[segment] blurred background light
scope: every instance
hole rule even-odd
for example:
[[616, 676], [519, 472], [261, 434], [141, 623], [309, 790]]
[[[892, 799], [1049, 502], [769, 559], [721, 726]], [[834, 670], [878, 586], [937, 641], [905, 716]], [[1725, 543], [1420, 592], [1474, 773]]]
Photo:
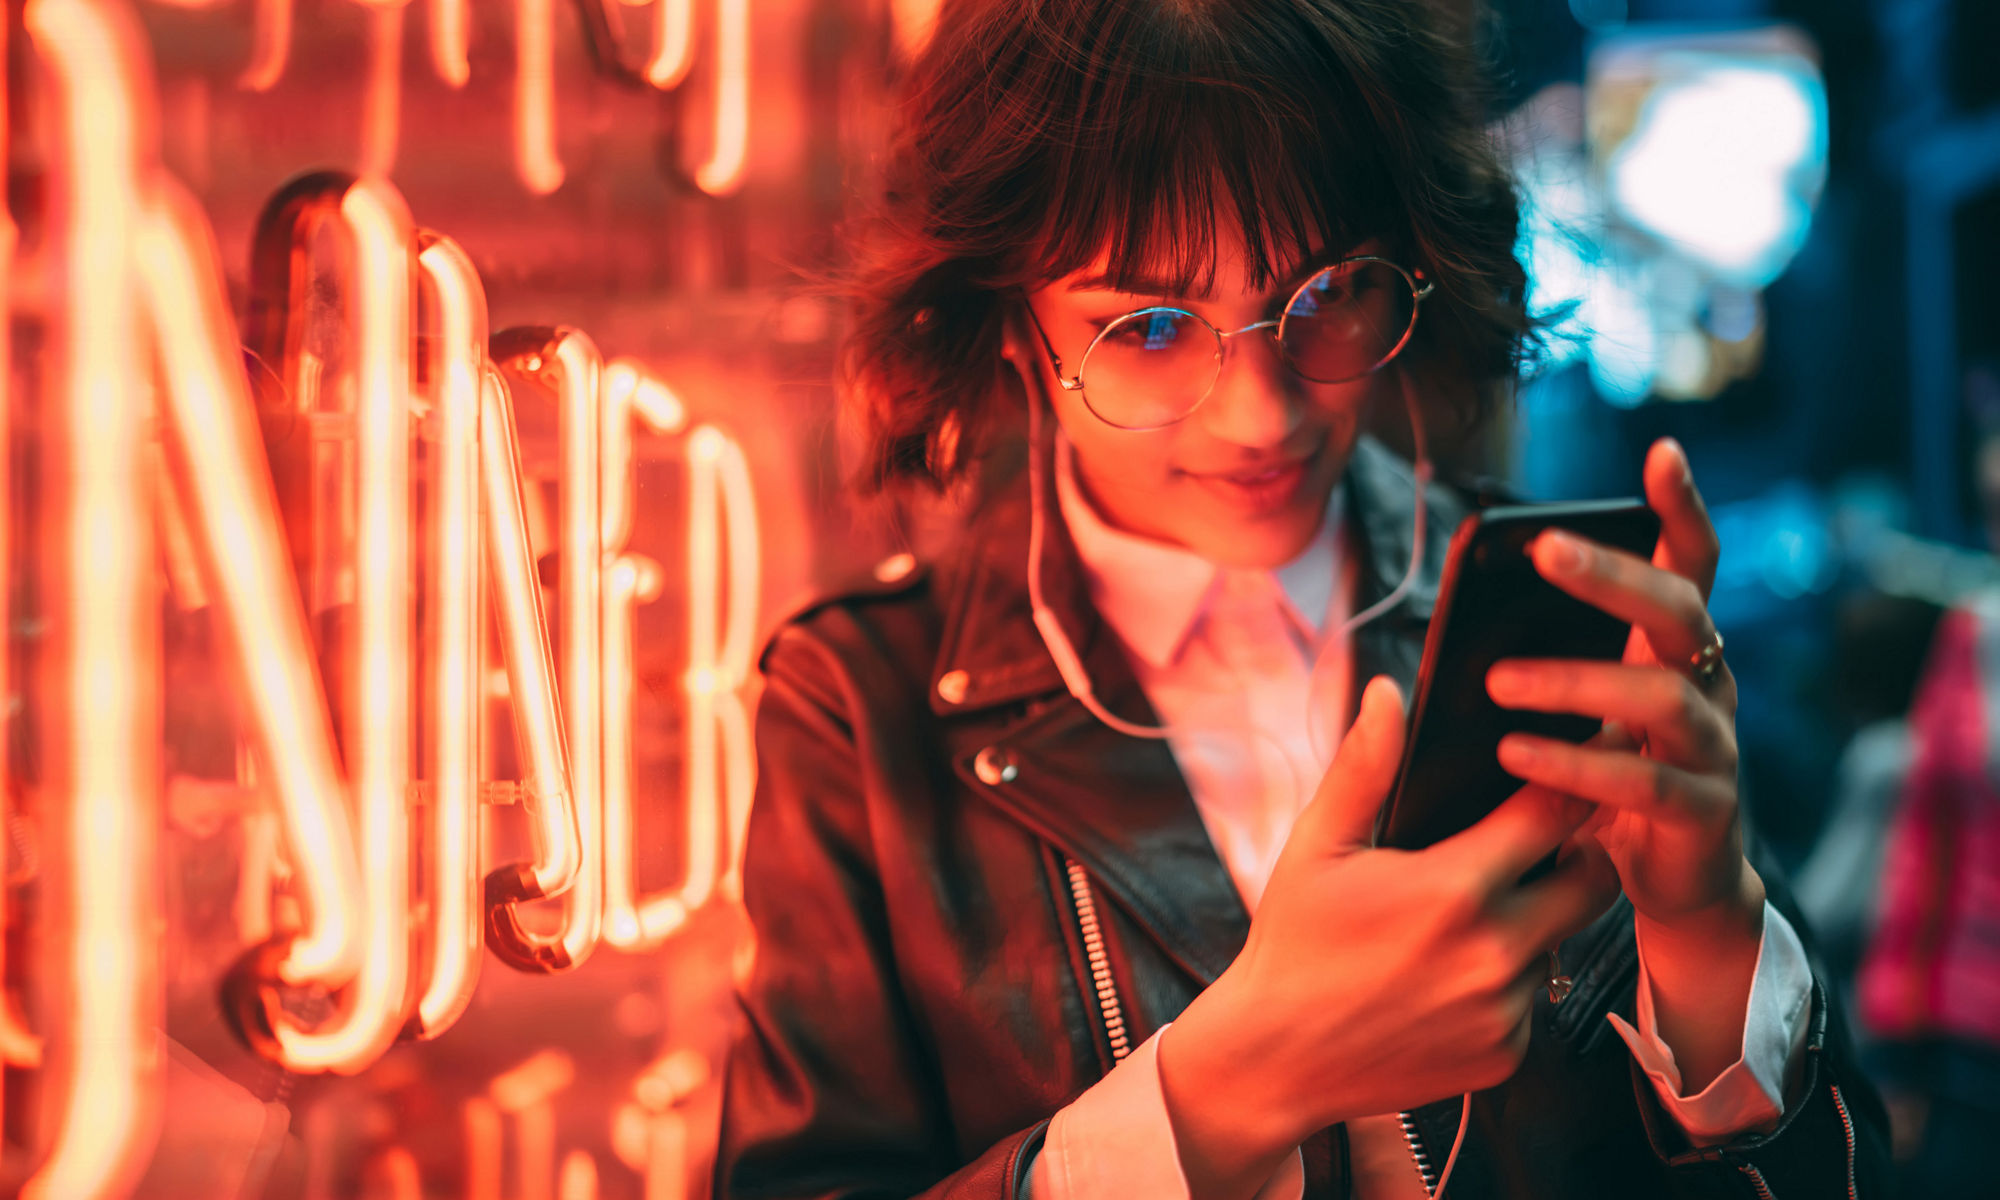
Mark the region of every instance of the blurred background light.
[[1600, 32], [1589, 45], [1584, 88], [1560, 82], [1529, 101], [1504, 126], [1524, 202], [1519, 251], [1530, 272], [1530, 307], [1547, 325], [1546, 345], [1531, 367], [1542, 373], [1584, 360], [1597, 395], [1613, 405], [1629, 408], [1651, 399], [1708, 400], [1761, 364], [1761, 291], [1782, 273], [1804, 243], [1827, 175], [1828, 123], [1826, 95], [1811, 41], [1785, 24], [1718, 28], [1626, 22], [1623, 3], [1572, 0], [1577, 21]]
[[[1826, 139], [1825, 99], [1816, 74], [1795, 64], [1725, 65], [1727, 56], [1691, 54], [1691, 70], [1655, 85], [1629, 138], [1608, 156], [1611, 191], [1621, 211], [1637, 225], [1657, 235], [1733, 284], [1766, 285], [1787, 264], [1804, 238], [1825, 173]], [[1662, 67], [1679, 67], [1682, 54], [1661, 55]]]

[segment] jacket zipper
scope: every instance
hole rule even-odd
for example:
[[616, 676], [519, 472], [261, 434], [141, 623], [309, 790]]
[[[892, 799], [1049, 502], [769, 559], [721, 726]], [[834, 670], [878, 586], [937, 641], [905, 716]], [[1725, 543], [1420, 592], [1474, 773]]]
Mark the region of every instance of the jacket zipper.
[[1775, 1197], [1758, 1168], [1748, 1163], [1739, 1165], [1739, 1170], [1751, 1181], [1759, 1200], [1775, 1200]]
[[1832, 1096], [1843, 1126], [1846, 1141], [1848, 1200], [1858, 1200], [1858, 1195], [1855, 1177], [1855, 1160], [1856, 1138], [1852, 1120], [1839, 1086], [1835, 1083], [1831, 1088]]
[[1398, 1116], [1402, 1131], [1413, 1158], [1415, 1166], [1426, 1195], [1434, 1195], [1437, 1182], [1437, 1172], [1423, 1146], [1421, 1133], [1416, 1124], [1413, 1111], [1401, 1111]]
[[[1855, 1176], [1855, 1152], [1856, 1140], [1851, 1116], [1838, 1085], [1831, 1085], [1832, 1098], [1842, 1123], [1846, 1146], [1847, 1194], [1850, 1200], [1859, 1200]], [[1750, 1180], [1760, 1200], [1775, 1200], [1775, 1196], [1759, 1169], [1750, 1163], [1739, 1164], [1738, 1169]]]
[[1111, 973], [1091, 888], [1083, 868], [1076, 862], [1065, 857], [1064, 862], [1087, 958], [1098, 1011], [1110, 1045], [1114, 1062], [1121, 1061], [1131, 1052], [1115, 980]]
[[[1098, 1010], [1111, 1047], [1114, 1062], [1121, 1061], [1130, 1053], [1130, 1045], [1115, 981], [1110, 970], [1093, 894], [1086, 874], [1080, 864], [1066, 857], [1063, 861], [1078, 920]], [[1411, 1112], [1405, 1111], [1397, 1114], [1426, 1195], [1434, 1194], [1437, 1181], [1436, 1171], [1423, 1147], [1421, 1136]]]

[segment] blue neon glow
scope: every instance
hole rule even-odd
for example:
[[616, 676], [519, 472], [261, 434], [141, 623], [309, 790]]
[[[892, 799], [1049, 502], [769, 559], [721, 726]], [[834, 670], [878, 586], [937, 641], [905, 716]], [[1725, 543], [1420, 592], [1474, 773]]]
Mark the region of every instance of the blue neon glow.
[[1811, 40], [1791, 26], [1773, 25], [1724, 30], [1631, 25], [1594, 43], [1587, 86], [1552, 85], [1527, 103], [1506, 128], [1523, 203], [1517, 251], [1529, 273], [1528, 308], [1546, 323], [1541, 352], [1527, 367], [1532, 376], [1581, 361], [1596, 393], [1611, 404], [1630, 407], [1652, 399], [1706, 399], [1757, 369], [1764, 319], [1761, 292], [1800, 251], [1826, 178], [1827, 120], [1825, 93]]
[[1718, 56], [1717, 62], [1680, 72], [1659, 84], [1646, 99], [1635, 129], [1608, 161], [1611, 197], [1624, 216], [1738, 286], [1761, 287], [1775, 279], [1803, 244], [1826, 173], [1827, 121], [1825, 89], [1816, 72], [1800, 61], [1731, 62]]

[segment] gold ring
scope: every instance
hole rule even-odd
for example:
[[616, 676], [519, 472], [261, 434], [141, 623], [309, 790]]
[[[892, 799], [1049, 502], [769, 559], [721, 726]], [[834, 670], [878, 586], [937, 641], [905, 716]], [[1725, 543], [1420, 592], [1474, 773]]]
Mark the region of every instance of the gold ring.
[[1570, 994], [1573, 987], [1573, 979], [1569, 975], [1561, 973], [1560, 961], [1556, 950], [1551, 949], [1547, 953], [1547, 992], [1551, 1006], [1559, 1004]]
[[1724, 641], [1719, 631], [1714, 631], [1709, 642], [1689, 658], [1694, 680], [1703, 687], [1711, 685], [1719, 675], [1723, 664]]

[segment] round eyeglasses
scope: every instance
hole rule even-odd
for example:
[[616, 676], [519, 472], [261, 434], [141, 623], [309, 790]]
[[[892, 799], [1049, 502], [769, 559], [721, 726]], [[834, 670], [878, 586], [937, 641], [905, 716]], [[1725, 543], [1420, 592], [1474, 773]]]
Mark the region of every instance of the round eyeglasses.
[[1153, 430], [1177, 423], [1192, 414], [1211, 393], [1220, 373], [1226, 339], [1259, 330], [1272, 330], [1283, 361], [1299, 376], [1318, 383], [1343, 383], [1366, 376], [1394, 359], [1408, 345], [1421, 304], [1436, 284], [1384, 258], [1358, 255], [1319, 269], [1292, 294], [1280, 316], [1226, 332], [1197, 314], [1170, 306], [1148, 307], [1120, 316], [1103, 327], [1085, 350], [1073, 377], [1064, 377], [1062, 364], [1031, 305], [1027, 309], [1064, 390], [1078, 392], [1091, 412], [1106, 424], [1129, 431]]

